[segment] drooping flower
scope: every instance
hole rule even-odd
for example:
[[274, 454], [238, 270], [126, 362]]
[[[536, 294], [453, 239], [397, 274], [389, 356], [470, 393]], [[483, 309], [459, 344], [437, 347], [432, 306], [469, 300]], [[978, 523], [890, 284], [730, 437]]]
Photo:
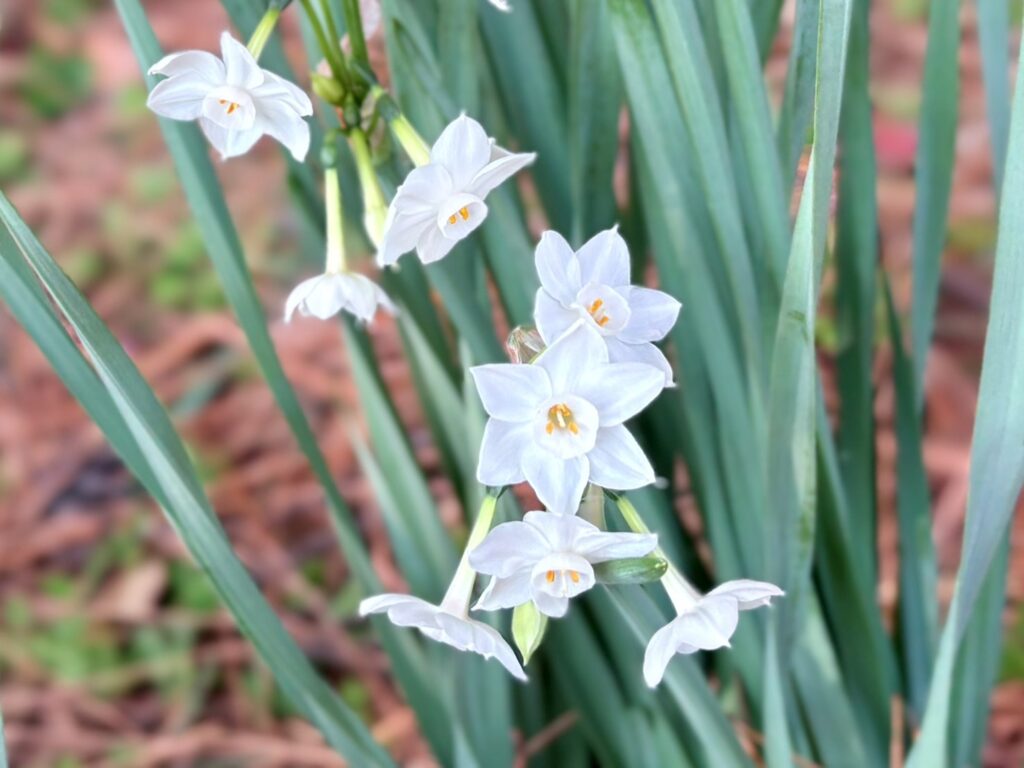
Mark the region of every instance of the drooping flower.
[[344, 245], [341, 191], [337, 167], [332, 164], [325, 168], [324, 177], [326, 233], [327, 246], [324, 274], [302, 281], [290, 294], [286, 302], [285, 321], [289, 323], [295, 312], [325, 320], [343, 310], [347, 311], [366, 324], [371, 321], [379, 307], [394, 315], [396, 308], [382, 289], [367, 276], [348, 270]]
[[653, 635], [646, 649], [643, 666], [643, 675], [648, 686], [655, 687], [661, 682], [668, 663], [675, 654], [690, 654], [700, 650], [713, 650], [730, 645], [730, 639], [738, 625], [739, 612], [769, 605], [772, 597], [782, 596], [785, 592], [771, 583], [749, 580], [737, 580], [724, 583], [702, 597], [683, 582], [685, 590], [690, 593], [685, 605], [680, 605], [681, 600], [669, 593], [680, 615]]
[[414, 169], [399, 188], [389, 207], [385, 230], [378, 252], [378, 261], [383, 266], [394, 264], [401, 255], [414, 249], [423, 263], [435, 262], [447, 255], [454, 245], [481, 225], [489, 211], [483, 200], [493, 189], [534, 160], [534, 153], [511, 153], [495, 145], [479, 123], [463, 114], [445, 128], [430, 151], [430, 162]]
[[623, 423], [658, 396], [665, 380], [660, 370], [641, 363], [609, 363], [607, 347], [596, 331], [581, 322], [548, 347], [532, 364], [490, 364], [470, 369], [489, 419], [484, 430], [477, 473], [478, 481], [493, 488], [528, 481], [549, 511], [573, 515], [588, 481], [607, 489], [629, 490], [654, 482], [654, 472], [643, 451]]
[[485, 538], [493, 521], [497, 500], [496, 496], [488, 494], [483, 500], [469, 536], [468, 542], [452, 580], [440, 604], [434, 605], [416, 597], [398, 594], [384, 594], [364, 599], [359, 606], [360, 614], [385, 613], [391, 622], [399, 626], [414, 627], [432, 639], [449, 645], [459, 650], [475, 652], [488, 659], [495, 658], [517, 679], [526, 680], [526, 675], [514, 652], [497, 630], [482, 622], [468, 618], [469, 607], [476, 574], [469, 562], [469, 555]]
[[493, 577], [476, 605], [475, 609], [490, 610], [514, 607], [531, 600], [544, 615], [560, 618], [566, 613], [570, 599], [591, 588], [595, 582], [593, 564], [646, 555], [657, 547], [657, 536], [652, 534], [614, 533], [603, 531], [576, 515], [561, 515], [548, 512], [533, 511], [527, 513], [522, 521], [504, 523], [493, 529], [479, 546], [470, 553], [469, 562], [479, 572]]
[[488, 659], [495, 658], [516, 678], [525, 681], [527, 677], [512, 649], [496, 629], [482, 622], [469, 618], [461, 612], [434, 605], [416, 597], [398, 594], [383, 594], [365, 599], [361, 603], [359, 609], [361, 615], [365, 616], [372, 613], [386, 613], [390, 621], [399, 626], [414, 627], [432, 639], [452, 646], [459, 650], [475, 652]]
[[167, 76], [150, 91], [147, 105], [158, 115], [177, 120], [197, 120], [206, 137], [225, 159], [244, 154], [265, 134], [270, 135], [288, 148], [295, 159], [301, 161], [306, 157], [310, 141], [310, 128], [304, 117], [312, 114], [312, 102], [300, 88], [275, 74], [260, 67], [248, 49], [225, 31], [221, 36], [222, 59], [209, 52], [194, 50], [169, 54], [151, 67], [148, 74]]
[[396, 310], [392, 302], [380, 287], [366, 276], [351, 272], [325, 273], [303, 281], [290, 294], [286, 302], [285, 321], [289, 322], [297, 310], [302, 316], [314, 316], [325, 321], [344, 309], [365, 323], [371, 322], [379, 307], [394, 315]]
[[562, 236], [552, 231], [545, 232], [536, 248], [535, 260], [542, 287], [538, 290], [535, 306], [535, 321], [544, 340], [549, 344], [582, 318], [600, 334], [606, 344], [611, 362], [643, 362], [663, 370], [666, 387], [673, 384], [673, 371], [665, 355], [652, 343], [665, 337], [676, 321], [681, 305], [677, 300], [664, 292], [630, 284], [630, 260], [627, 245], [615, 227], [594, 236], [575, 253]]

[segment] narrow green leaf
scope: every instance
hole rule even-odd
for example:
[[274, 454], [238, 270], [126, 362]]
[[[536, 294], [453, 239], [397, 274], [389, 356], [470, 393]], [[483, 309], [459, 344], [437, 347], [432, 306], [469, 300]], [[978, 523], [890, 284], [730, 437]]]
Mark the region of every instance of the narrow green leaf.
[[761, 381], [762, 347], [759, 300], [754, 281], [754, 265], [745, 237], [724, 122], [714, 84], [708, 75], [709, 63], [695, 9], [689, 1], [679, 3], [674, 0], [653, 0], [654, 18], [663, 43], [661, 49], [668, 65], [675, 93], [681, 107], [684, 121], [696, 147], [695, 160], [704, 196], [715, 203], [707, 207], [720, 255], [726, 267], [733, 306], [736, 311], [747, 364], [747, 377], [756, 383]]
[[916, 193], [913, 226], [913, 286], [911, 316], [912, 352], [915, 369], [916, 401], [920, 409], [924, 396], [924, 377], [938, 300], [942, 252], [946, 243], [949, 202], [952, 184], [960, 85], [958, 55], [960, 41], [959, 0], [935, 0], [930, 4], [928, 42], [924, 64], [923, 95], [918, 130], [915, 184]]
[[613, 225], [616, 218], [616, 204], [613, 185], [613, 172], [619, 153], [619, 116], [622, 92], [620, 75], [615, 58], [606, 54], [613, 44], [606, 3], [589, 0], [572, 0], [568, 5], [572, 17], [568, 92], [569, 106], [568, 126], [573, 217], [572, 240], [577, 247], [597, 232]]
[[7, 757], [7, 752], [5, 742], [5, 735], [4, 722], [2, 712], [0, 712], [0, 768], [7, 768], [8, 764]]
[[841, 146], [835, 252], [837, 283], [835, 294], [837, 331], [839, 335], [837, 363], [840, 400], [838, 441], [840, 465], [849, 502], [849, 531], [864, 590], [874, 590], [876, 576], [875, 440], [873, 366], [875, 336], [876, 276], [879, 238], [875, 190], [877, 178], [870, 95], [868, 0], [854, 0], [839, 136]]
[[[821, 8], [817, 55], [814, 106], [814, 138], [807, 178], [802, 193], [783, 290], [773, 355], [770, 387], [768, 447], [766, 470], [769, 503], [766, 510], [766, 558], [770, 580], [786, 590], [786, 598], [770, 616], [769, 647], [778, 642], [782, 668], [786, 668], [810, 596], [810, 569], [815, 533], [817, 468], [816, 463], [817, 373], [814, 343], [814, 320], [817, 308], [819, 276], [825, 248], [846, 54], [851, 14], [851, 0], [824, 0]], [[766, 750], [773, 766], [784, 766], [792, 760], [785, 714], [779, 705], [783, 695], [781, 681], [769, 673], [765, 688], [764, 710], [774, 715], [766, 721]]]
[[[66, 276], [28, 230], [4, 196], [0, 195], [0, 214], [5, 230], [0, 256], [8, 264], [19, 258], [28, 262], [78, 336], [149, 470], [149, 477], [160, 489], [157, 495], [173, 525], [199, 564], [204, 568], [241, 629], [252, 642], [296, 708], [320, 729], [329, 743], [353, 761], [370, 766], [393, 764], [356, 716], [319, 677], [285, 630], [234, 553], [208, 502], [189, 459], [166, 414], [133, 363]], [[65, 382], [76, 395], [81, 382], [69, 379]], [[6, 296], [10, 289], [5, 282], [3, 289]]]
[[973, 437], [967, 513], [963, 548], [953, 600], [943, 632], [930, 690], [922, 733], [909, 758], [909, 768], [946, 764], [954, 663], [977, 598], [1012, 515], [1024, 480], [1024, 396], [1024, 285], [1024, 201], [1024, 77], [1016, 82], [1005, 180], [1000, 205], [999, 227], [991, 303]]
[[467, 64], [481, 59], [480, 43], [477, 28], [479, 4], [474, 0], [438, 0], [438, 48], [441, 58], [441, 66], [446, 89], [459, 109], [472, 115], [478, 113], [479, 91], [479, 75], [477, 66]]
[[993, 162], [993, 182], [997, 196], [1003, 185], [1003, 175], [1006, 159], [1010, 118], [1009, 107], [1010, 86], [1009, 81], [1010, 41], [1009, 3], [999, 0], [976, 0], [979, 44], [982, 60], [982, 70]]
[[[787, 203], [788, 192], [783, 185], [782, 171], [775, 146], [771, 111], [758, 56], [750, 14], [745, 0], [717, 0], [712, 4], [718, 16], [718, 29], [728, 77], [730, 95], [743, 154], [743, 164], [757, 209], [757, 230], [760, 234], [760, 242], [752, 245], [753, 253], [764, 251], [767, 271], [774, 283], [771, 287], [774, 294], [781, 291], [789, 245], [789, 215]], [[777, 312], [777, 296], [765, 295], [768, 289], [761, 287], [762, 298], [767, 304], [765, 311]], [[759, 1], [754, 7], [767, 6], [771, 3]]]
[[368, 427], [376, 457], [387, 458], [376, 465], [365, 465], [372, 472], [379, 468], [377, 491], [385, 495], [394, 516], [389, 519], [401, 519], [406, 529], [396, 533], [416, 546], [418, 563], [406, 562], [413, 592], [429, 601], [439, 601], [456, 566], [457, 556], [450, 537], [441, 522], [428, 486], [419, 467], [405, 431], [377, 368], [368, 337], [347, 317], [343, 323], [345, 344], [353, 378], [359, 393], [361, 409]]
[[784, 0], [749, 0], [750, 12], [753, 27], [757, 43], [757, 52], [761, 61], [767, 60], [777, 32]]
[[813, 113], [820, 9], [821, 0], [796, 0], [796, 12], [783, 98], [777, 122], [777, 140], [783, 177], [783, 188], [786, 195], [792, 190], [800, 158], [807, 143]]
[[557, 77], [539, 25], [536, 11], [529, 2], [517, 4], [514, 13], [503, 14], [490, 7], [481, 9], [481, 23], [490, 59], [496, 63], [493, 69], [509, 121], [524, 144], [516, 149], [538, 152], [538, 157], [531, 171], [537, 182], [537, 188], [554, 230], [571, 232], [572, 216], [566, 123], [565, 96], [561, 89], [563, 81]]
[[899, 608], [901, 655], [909, 713], [918, 724], [923, 713], [938, 641], [937, 566], [931, 532], [931, 498], [923, 457], [922, 430], [914, 394], [913, 368], [904, 348], [903, 337], [890, 288], [886, 282], [885, 296], [893, 358], [893, 373], [896, 402], [895, 424], [898, 444], [897, 489], [899, 531]]

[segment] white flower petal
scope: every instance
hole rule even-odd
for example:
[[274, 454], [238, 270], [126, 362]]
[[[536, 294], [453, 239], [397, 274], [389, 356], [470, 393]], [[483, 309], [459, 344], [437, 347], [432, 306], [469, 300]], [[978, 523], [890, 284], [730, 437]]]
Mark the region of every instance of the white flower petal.
[[587, 369], [607, 363], [608, 357], [607, 348], [601, 336], [591, 327], [580, 322], [549, 345], [546, 351], [538, 357], [534, 364], [542, 366], [548, 373], [550, 377], [554, 396], [573, 392], [580, 376]]
[[211, 85], [219, 85], [225, 83], [225, 69], [222, 61], [213, 54], [205, 51], [191, 50], [168, 54], [149, 68], [148, 75], [163, 75], [169, 77], [185, 76], [197, 78]]
[[458, 240], [447, 238], [433, 222], [422, 234], [416, 246], [417, 257], [426, 265], [440, 260], [446, 256], [456, 244]]
[[749, 610], [770, 604], [771, 597], [780, 597], [784, 595], [784, 591], [775, 585], [770, 583], [746, 579], [742, 579], [725, 582], [708, 593], [707, 598], [729, 596], [735, 598], [738, 603], [740, 610]]
[[477, 474], [478, 481], [487, 486], [498, 487], [515, 484], [526, 480], [521, 465], [523, 456], [532, 446], [531, 428], [529, 424], [518, 424], [491, 419], [486, 423], [481, 444]]
[[595, 406], [599, 412], [601, 427], [619, 425], [638, 413], [655, 399], [664, 387], [664, 375], [661, 370], [641, 363], [612, 363], [607, 365], [591, 367], [583, 371], [576, 384], [575, 392]]
[[542, 402], [551, 396], [551, 385], [547, 372], [540, 367], [522, 364], [487, 364], [469, 369], [485, 409], [490, 416], [509, 422], [525, 422], [533, 419]]
[[270, 100], [290, 108], [301, 116], [308, 116], [313, 114], [312, 102], [307, 94], [298, 86], [274, 73], [263, 69], [264, 82], [253, 91], [253, 97], [259, 101]]
[[278, 141], [288, 149], [296, 161], [303, 162], [310, 146], [310, 128], [307, 122], [293, 106], [283, 101], [264, 99], [257, 103], [259, 125], [263, 131]]
[[264, 82], [264, 73], [245, 45], [236, 40], [229, 32], [225, 31], [221, 37], [222, 56], [225, 68], [225, 80], [227, 84], [240, 87], [252, 91]]
[[582, 518], [574, 515], [566, 515], [542, 511], [529, 511], [524, 517], [524, 522], [539, 531], [548, 542], [548, 549], [552, 551], [573, 549], [575, 538], [581, 533], [586, 533], [599, 530], [598, 528]]
[[492, 611], [515, 607], [531, 600], [530, 571], [524, 570], [503, 578], [497, 576], [493, 577], [475, 605], [473, 610], [481, 610]]
[[675, 622], [673, 621], [659, 629], [653, 636], [646, 647], [643, 664], [643, 673], [646, 684], [652, 688], [659, 685], [669, 662], [676, 653], [677, 645], [674, 638]]
[[533, 163], [536, 157], [536, 153], [509, 153], [501, 150], [499, 154], [495, 157], [493, 152], [491, 160], [473, 177], [467, 188], [468, 191], [482, 198], [521, 169]]
[[522, 456], [522, 469], [526, 479], [530, 484], [539, 498], [549, 510], [561, 514], [574, 514], [578, 508], [590, 474], [590, 466], [586, 456], [580, 456], [560, 461], [553, 458], [551, 454], [538, 447], [531, 446]]
[[618, 335], [624, 341], [632, 343], [650, 342], [662, 340], [676, 323], [682, 304], [665, 292], [638, 286], [630, 286], [625, 293], [631, 309], [630, 321]]
[[491, 154], [491, 142], [481, 125], [476, 121], [463, 114], [448, 125], [438, 138], [431, 150], [431, 163], [444, 166], [451, 176], [455, 189], [465, 190], [476, 175], [488, 164]]
[[610, 361], [614, 363], [642, 363], [656, 368], [661, 371], [664, 377], [664, 387], [669, 388], [676, 386], [673, 379], [674, 373], [671, 364], [662, 351], [652, 343], [647, 342], [636, 344], [627, 343], [618, 338], [610, 337], [604, 337], [608, 349]]
[[595, 446], [587, 455], [590, 462], [590, 480], [603, 488], [615, 490], [629, 490], [645, 486], [654, 482], [655, 478], [653, 469], [642, 449], [627, 428], [622, 424], [600, 429]]
[[442, 633], [434, 638], [461, 649], [472, 651], [481, 655], [488, 659], [495, 658], [516, 678], [524, 681], [528, 679], [517, 659], [514, 652], [497, 630], [482, 622], [458, 617], [441, 611], [437, 616], [437, 624]]
[[317, 275], [317, 276], [304, 280], [291, 291], [286, 301], [284, 317], [285, 322], [290, 322], [295, 312], [304, 302], [309, 295], [317, 286], [323, 275]]
[[210, 143], [221, 155], [224, 160], [244, 154], [250, 150], [263, 134], [261, 129], [257, 126], [242, 130], [229, 130], [202, 116], [198, 122], [204, 134]]
[[569, 604], [569, 598], [565, 596], [557, 596], [542, 592], [535, 592], [533, 598], [537, 608], [543, 614], [552, 618], [561, 618], [566, 614]]
[[557, 232], [549, 230], [543, 233], [535, 249], [535, 265], [542, 287], [554, 299], [566, 308], [572, 305], [582, 285], [579, 262], [568, 242]]
[[653, 534], [625, 533], [610, 532], [595, 530], [596, 531], [582, 533], [574, 543], [573, 549], [585, 557], [590, 563], [598, 563], [618, 559], [642, 557], [652, 552], [657, 546], [657, 536]]
[[628, 285], [630, 281], [630, 261], [628, 248], [624, 240], [618, 232], [617, 226], [596, 235], [584, 244], [577, 253], [583, 283], [591, 282], [605, 285], [615, 288]]
[[545, 343], [552, 342], [567, 331], [570, 327], [580, 319], [579, 312], [566, 308], [549, 294], [544, 288], [539, 288], [536, 296], [534, 312], [534, 319], [537, 329]]
[[470, 553], [469, 560], [471, 566], [478, 572], [504, 579], [508, 578], [518, 571], [525, 569], [529, 571], [535, 563], [549, 552], [550, 546], [548, 541], [539, 529], [524, 521], [514, 521], [501, 524], [492, 529], [480, 544]]
[[739, 608], [736, 600], [728, 597], [713, 597], [707, 596], [701, 600], [696, 609], [684, 613], [676, 619], [677, 627], [677, 642], [703, 650], [712, 650], [729, 645], [729, 641], [739, 622]]
[[205, 81], [187, 74], [157, 82], [146, 100], [148, 108], [160, 116], [177, 120], [194, 120], [201, 116], [205, 97], [211, 86]]

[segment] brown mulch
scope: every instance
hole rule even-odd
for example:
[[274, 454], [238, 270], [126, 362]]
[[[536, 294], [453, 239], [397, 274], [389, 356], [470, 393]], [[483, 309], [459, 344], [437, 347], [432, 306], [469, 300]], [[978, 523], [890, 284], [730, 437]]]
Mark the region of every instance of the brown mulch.
[[[49, 249], [62, 258], [85, 247], [98, 251], [106, 269], [88, 288], [90, 300], [119, 337], [165, 404], [183, 404], [176, 420], [207, 478], [209, 495], [237, 551], [301, 645], [331, 679], [356, 682], [374, 732], [404, 765], [432, 765], [411, 713], [389, 683], [384, 658], [339, 615], [346, 575], [317, 486], [256, 370], [242, 334], [227, 310], [177, 311], [150, 300], [146, 288], [159, 268], [162, 251], [188, 215], [177, 191], [156, 205], [138, 201], [133, 168], [171, 168], [152, 119], [121, 111], [117, 97], [139, 74], [115, 13], [105, 3], [69, 29], [49, 22], [29, 4], [17, 4], [0, 29], [0, 127], [13, 125], [31, 138], [31, 175], [4, 189]], [[108, 766], [113, 743], [138, 766], [192, 766], [213, 762], [266, 766], [341, 766], [310, 726], [274, 708], [263, 671], [224, 611], [199, 612], [168, 605], [175, 568], [187, 556], [173, 531], [124, 472], [103, 439], [6, 311], [0, 313], [0, 612], [15, 598], [28, 600], [34, 622], [48, 627], [84, 614], [93, 630], [127, 640], [147, 628], [192, 632], [194, 657], [167, 660], [168, 672], [142, 662], [69, 679], [56, 674], [34, 648], [11, 641], [8, 618], [0, 619], [0, 694], [14, 766], [50, 766], [72, 755], [80, 766]], [[943, 571], [941, 596], [948, 601], [959, 552], [967, 490], [970, 436], [985, 323], [990, 265], [988, 246], [955, 238], [947, 254], [936, 346], [929, 367], [925, 458], [933, 490], [935, 538]], [[285, 325], [274, 318], [271, 330], [283, 363], [307, 410], [333, 474], [360, 519], [375, 564], [388, 586], [401, 588], [370, 488], [359, 472], [347, 434], [358, 421], [358, 405], [337, 326], [308, 320]], [[925, 38], [921, 19], [901, 19], [893, 2], [877, 3], [872, 23], [883, 257], [903, 306], [908, 295], [915, 123], [891, 107], [917, 92]], [[277, 318], [287, 284], [307, 270], [296, 264], [283, 184], [283, 165], [274, 147], [264, 143], [246, 160], [217, 165], [270, 317]], [[973, 5], [965, 3], [961, 121], [951, 220], [953, 230], [991, 229], [994, 209]], [[57, 120], [43, 121], [12, 96], [34, 43], [83, 55], [94, 70], [90, 96]], [[880, 603], [890, 614], [896, 598], [892, 393], [887, 350], [878, 356]], [[196, 0], [157, 0], [146, 5], [165, 48], [214, 47], [225, 22], [218, 4]], [[1019, 680], [997, 687], [984, 763], [992, 768], [1019, 765], [1024, 758], [1024, 687]], [[371, 331], [391, 387], [425, 468], [435, 472], [438, 459], [427, 443], [394, 325], [385, 321]], [[90, 583], [84, 576], [102, 546], [127, 530], [136, 530], [141, 558]], [[1007, 625], [1024, 599], [1024, 519], [1016, 516]], [[161, 684], [186, 667], [218, 671], [202, 690], [170, 696]], [[70, 600], [49, 588], [55, 574], [69, 577], [79, 586]], [[127, 213], [121, 228], [108, 226], [110, 201], [120, 201]], [[784, 44], [769, 64], [769, 79], [776, 84], [784, 72]], [[315, 580], [301, 574], [312, 563], [323, 571]]]

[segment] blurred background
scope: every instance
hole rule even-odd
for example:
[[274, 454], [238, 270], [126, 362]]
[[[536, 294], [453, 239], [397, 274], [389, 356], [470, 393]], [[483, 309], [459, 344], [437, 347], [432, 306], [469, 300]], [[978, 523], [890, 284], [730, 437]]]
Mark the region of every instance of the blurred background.
[[[432, 765], [411, 714], [389, 682], [385, 660], [352, 617], [356, 602], [317, 486], [252, 363], [191, 221], [118, 16], [105, 0], [0, 0], [0, 186], [125, 345], [178, 421], [233, 544], [308, 655], [404, 765]], [[0, 699], [13, 766], [338, 766], [343, 764], [289, 708], [156, 507], [139, 489], [5, 308], [0, 310]], [[971, 432], [995, 238], [995, 209], [973, 2], [963, 4], [962, 87], [956, 166], [936, 340], [928, 369], [925, 457], [931, 483], [943, 602], [948, 602], [961, 541]], [[281, 323], [282, 301], [297, 280], [319, 269], [297, 257], [298, 223], [289, 208], [282, 156], [266, 139], [245, 158], [217, 165], [286, 370], [300, 393], [343, 494], [358, 512], [378, 571], [388, 587], [401, 588], [369, 487], [359, 473], [347, 434], [358, 422], [358, 402], [346, 370], [338, 325], [310, 320]], [[874, 0], [872, 20], [874, 127], [880, 166], [879, 195], [882, 253], [899, 298], [909, 297], [913, 170], [928, 0]], [[994, 693], [985, 764], [998, 768], [1024, 765], [1024, 516], [1016, 516], [1000, 684]], [[896, 593], [892, 395], [885, 344], [877, 362], [881, 585], [878, 599], [891, 615]], [[456, 519], [457, 501], [441, 476], [399, 349], [397, 329], [386, 319], [371, 328], [384, 373], [443, 512]], [[215, 48], [227, 17], [213, 0], [152, 0], [145, 8], [165, 49]], [[784, 77], [791, 8], [766, 71], [777, 93]], [[835, 331], [828, 318], [830, 279], [826, 277], [819, 343], [827, 382]], [[283, 31], [299, 71], [305, 71], [293, 15], [285, 13]], [[1011, 0], [1013, 19], [1020, 20], [1020, 1]]]

